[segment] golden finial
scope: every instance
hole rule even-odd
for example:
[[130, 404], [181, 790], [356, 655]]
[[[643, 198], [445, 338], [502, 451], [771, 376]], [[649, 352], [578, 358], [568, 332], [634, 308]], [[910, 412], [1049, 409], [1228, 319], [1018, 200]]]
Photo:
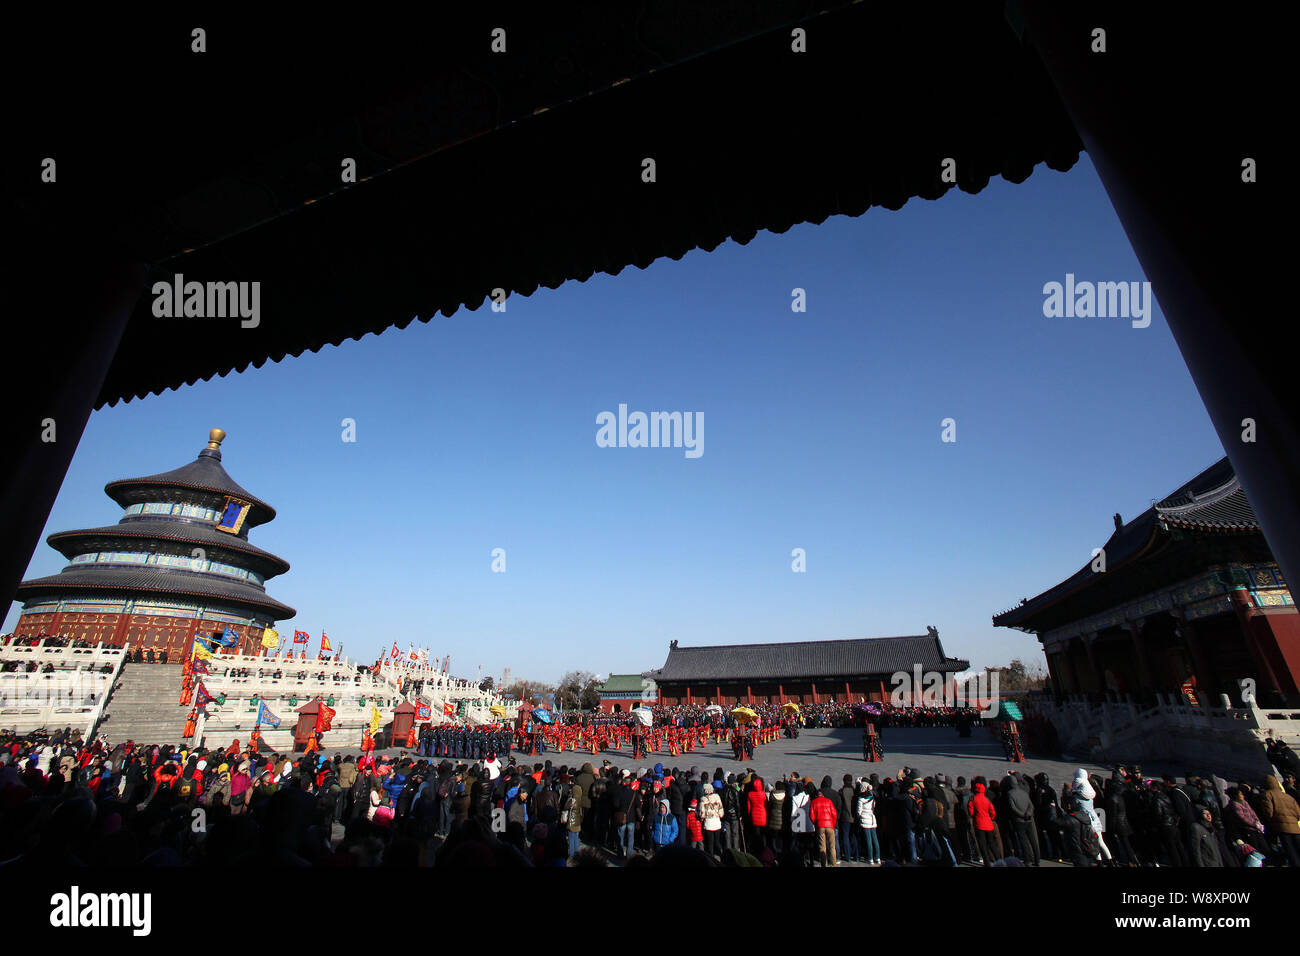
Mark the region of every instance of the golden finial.
[[225, 431], [220, 428], [214, 428], [210, 430], [207, 448], [211, 450], [219, 450], [219, 446], [226, 436]]

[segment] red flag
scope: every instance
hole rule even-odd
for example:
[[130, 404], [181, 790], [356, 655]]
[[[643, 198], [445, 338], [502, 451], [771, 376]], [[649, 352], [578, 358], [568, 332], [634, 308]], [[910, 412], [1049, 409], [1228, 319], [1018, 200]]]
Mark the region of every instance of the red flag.
[[321, 648], [322, 653], [331, 651], [332, 648], [324, 631], [322, 631]]
[[398, 647], [396, 643], [394, 643], [391, 653], [391, 658], [395, 660], [399, 658], [400, 654]]
[[327, 706], [322, 704], [318, 713], [315, 726], [315, 731], [323, 733], [331, 729], [332, 720], [336, 713], [336, 710]]
[[310, 638], [308, 632], [295, 630], [293, 639], [293, 643], [302, 644], [308, 643]]
[[454, 716], [455, 712], [454, 704], [445, 701], [443, 709], [445, 716]]

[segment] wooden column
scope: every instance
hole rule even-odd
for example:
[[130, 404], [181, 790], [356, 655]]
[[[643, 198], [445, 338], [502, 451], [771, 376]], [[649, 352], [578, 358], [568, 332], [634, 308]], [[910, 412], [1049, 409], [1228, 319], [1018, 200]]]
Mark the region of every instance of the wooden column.
[[1184, 641], [1193, 663], [1193, 671], [1195, 675], [1197, 692], [1206, 696], [1206, 702], [1211, 701], [1218, 693], [1217, 677], [1208, 663], [1200, 637], [1194, 624], [1186, 619], [1183, 609], [1175, 608], [1171, 613], [1177, 622], [1176, 633]]
[[1140, 698], [1155, 693], [1157, 689], [1154, 685], [1147, 648], [1141, 637], [1141, 626], [1136, 622], [1129, 622], [1124, 625], [1130, 634], [1139, 668], [1139, 678], [1141, 686], [1136, 696]]
[[1081, 636], [1093, 682], [1097, 687], [1096, 693], [1103, 697], [1106, 690], [1104, 676], [1100, 667], [1095, 647], [1097, 636], [1096, 631]]
[[1256, 665], [1260, 684], [1259, 702], [1269, 706], [1275, 705], [1283, 696], [1279, 680], [1260, 642], [1251, 619], [1255, 616], [1255, 610], [1248, 591], [1244, 589], [1237, 589], [1230, 592], [1230, 597], [1244, 636], [1246, 644]]

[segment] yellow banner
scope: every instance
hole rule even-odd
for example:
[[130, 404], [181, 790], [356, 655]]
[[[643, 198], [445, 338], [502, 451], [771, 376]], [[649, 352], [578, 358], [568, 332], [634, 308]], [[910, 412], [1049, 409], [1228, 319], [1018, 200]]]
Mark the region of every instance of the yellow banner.
[[193, 652], [194, 656], [202, 660], [213, 656], [211, 651], [210, 651], [203, 645], [196, 640], [193, 646]]
[[370, 731], [372, 735], [377, 732], [382, 723], [382, 715], [372, 702], [372, 710], [370, 720]]
[[279, 635], [277, 631], [267, 628], [263, 633], [261, 643], [264, 648], [272, 649], [278, 646], [279, 642]]

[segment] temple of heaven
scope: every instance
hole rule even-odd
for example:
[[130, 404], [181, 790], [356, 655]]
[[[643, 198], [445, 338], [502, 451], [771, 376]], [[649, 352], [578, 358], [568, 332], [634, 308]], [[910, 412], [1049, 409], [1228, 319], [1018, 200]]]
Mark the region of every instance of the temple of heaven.
[[245, 654], [260, 648], [263, 630], [297, 612], [266, 594], [265, 581], [290, 569], [288, 562], [249, 543], [249, 529], [273, 520], [276, 510], [235, 483], [222, 466], [220, 446], [226, 433], [217, 427], [194, 461], [167, 473], [109, 482], [104, 492], [125, 510], [116, 525], [54, 533], [46, 542], [70, 560], [60, 574], [22, 581], [16, 595], [24, 606], [14, 633], [21, 637], [51, 636], [168, 652], [189, 655], [195, 635], [235, 633]]

